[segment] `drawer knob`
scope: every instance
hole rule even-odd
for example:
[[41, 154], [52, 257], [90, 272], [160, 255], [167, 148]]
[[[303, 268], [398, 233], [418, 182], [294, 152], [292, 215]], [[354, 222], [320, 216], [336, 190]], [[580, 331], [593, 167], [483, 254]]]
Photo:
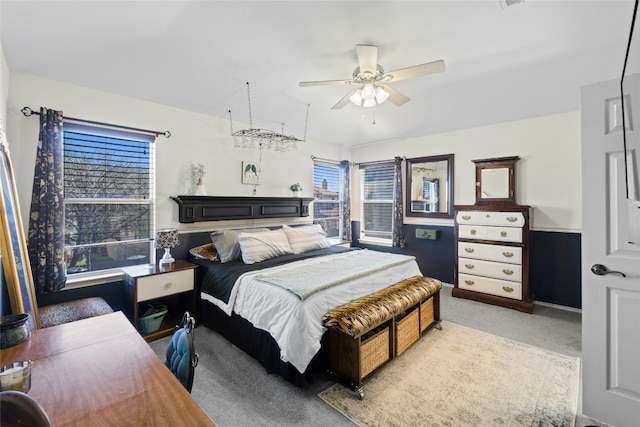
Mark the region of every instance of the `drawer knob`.
[[504, 286], [501, 288], [506, 292], [512, 292], [515, 290], [512, 287]]
[[474, 251], [474, 249], [472, 248], [468, 248], [468, 247], [464, 249], [465, 251], [465, 252], [469, 253], [473, 253]]
[[516, 217], [507, 217], [507, 219], [506, 217], [507, 221], [512, 222], [512, 223], [517, 221], [519, 219]]
[[514, 254], [510, 252], [504, 252], [501, 254], [505, 257], [509, 258], [513, 257]]
[[466, 284], [470, 286], [474, 285], [474, 281], [472, 280], [467, 279], [466, 281], [465, 279], [465, 284]]
[[502, 272], [507, 275], [511, 275], [515, 272], [514, 271], [507, 269], [503, 269]]
[[471, 231], [470, 229], [470, 233], [471, 235], [475, 235], [477, 234], [477, 230], [473, 229]]
[[492, 216], [490, 214], [486, 214], [486, 218], [490, 218]]
[[471, 216], [469, 215], [462, 215], [461, 219], [462, 218], [464, 220], [470, 220], [471, 218]]
[[172, 283], [170, 282], [169, 282], [164, 285], [164, 289], [167, 290], [171, 288], [172, 287]]
[[465, 266], [466, 268], [472, 270], [470, 269], [474, 269], [474, 265], [472, 264], [465, 264]]
[[501, 237], [505, 238], [503, 237], [507, 237], [507, 233], [506, 231], [503, 231], [500, 233]]

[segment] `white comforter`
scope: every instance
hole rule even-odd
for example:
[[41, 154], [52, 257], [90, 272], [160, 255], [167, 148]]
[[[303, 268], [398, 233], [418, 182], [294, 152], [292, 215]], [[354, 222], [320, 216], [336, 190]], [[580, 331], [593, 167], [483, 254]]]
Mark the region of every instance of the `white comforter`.
[[[290, 363], [302, 373], [320, 348], [320, 341], [325, 329], [322, 325], [322, 318], [329, 310], [352, 300], [379, 290], [404, 279], [421, 274], [415, 259], [391, 267], [318, 292], [305, 299], [301, 300], [285, 289], [257, 280], [255, 276], [266, 272], [288, 270], [302, 268], [309, 264], [327, 261], [327, 257], [323, 257], [298, 261], [285, 265], [256, 271], [242, 275], [234, 285], [228, 304], [205, 293], [200, 294], [202, 298], [216, 305], [229, 315], [232, 311], [251, 322], [255, 327], [269, 332], [281, 349], [281, 360]], [[347, 252], [328, 256], [329, 257], [342, 257], [349, 256], [354, 252]]]

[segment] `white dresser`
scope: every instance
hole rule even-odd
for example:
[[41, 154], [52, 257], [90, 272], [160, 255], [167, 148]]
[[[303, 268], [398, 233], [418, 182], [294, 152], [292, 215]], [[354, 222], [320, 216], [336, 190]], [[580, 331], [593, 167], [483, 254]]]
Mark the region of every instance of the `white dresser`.
[[529, 313], [533, 312], [533, 302], [530, 295], [529, 284], [529, 228], [531, 207], [520, 205], [475, 205], [463, 206], [454, 206], [455, 222], [455, 267], [453, 296], [471, 299], [512, 308]]

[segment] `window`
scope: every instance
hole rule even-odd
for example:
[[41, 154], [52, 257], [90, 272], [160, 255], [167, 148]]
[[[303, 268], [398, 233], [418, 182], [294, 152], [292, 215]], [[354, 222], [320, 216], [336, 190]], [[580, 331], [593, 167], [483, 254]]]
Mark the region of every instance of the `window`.
[[368, 240], [377, 241], [380, 243], [391, 243], [393, 226], [394, 210], [394, 171], [395, 167], [393, 161], [381, 162], [360, 165], [361, 173], [361, 193], [362, 197], [361, 212], [362, 221], [360, 235], [361, 240]]
[[342, 219], [341, 198], [341, 169], [337, 163], [325, 162], [314, 160], [314, 202], [313, 206], [314, 212], [314, 221], [322, 221], [323, 225], [328, 237], [333, 237], [337, 238], [341, 236]]
[[65, 213], [65, 253], [67, 261], [67, 271], [69, 275], [86, 272], [92, 272], [118, 268], [123, 266], [153, 262], [154, 194], [154, 136], [64, 122], [64, 191]]

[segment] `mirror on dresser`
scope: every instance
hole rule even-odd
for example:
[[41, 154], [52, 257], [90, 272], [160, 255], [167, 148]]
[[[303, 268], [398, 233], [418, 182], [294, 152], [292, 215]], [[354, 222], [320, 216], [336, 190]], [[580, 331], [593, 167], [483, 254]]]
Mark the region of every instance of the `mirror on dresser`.
[[516, 169], [515, 165], [519, 158], [518, 156], [473, 160], [476, 167], [476, 204], [516, 204], [516, 199], [515, 189], [516, 181]]
[[407, 216], [453, 218], [453, 168], [454, 154], [441, 155], [406, 159], [406, 207], [405, 211]]

